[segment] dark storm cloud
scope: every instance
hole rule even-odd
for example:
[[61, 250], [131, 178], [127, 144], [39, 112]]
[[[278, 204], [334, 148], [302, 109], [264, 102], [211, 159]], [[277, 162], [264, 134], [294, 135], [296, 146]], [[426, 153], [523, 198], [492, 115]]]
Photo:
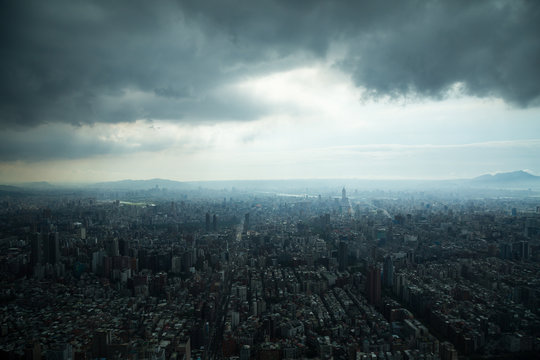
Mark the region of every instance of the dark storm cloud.
[[205, 116], [209, 119], [217, 118], [238, 119], [255, 116], [251, 106], [241, 107], [236, 104], [227, 104], [224, 99], [219, 99], [215, 112], [211, 112], [216, 88], [236, 75], [225, 68], [237, 62], [235, 50], [228, 47], [226, 41], [219, 37], [208, 37], [196, 27], [189, 24], [180, 8], [172, 2], [153, 4], [142, 2], [57, 2], [19, 2], [5, 3], [1, 12], [3, 55], [0, 61], [0, 116], [3, 124], [30, 126], [46, 122], [66, 122], [75, 124], [131, 121], [142, 118], [179, 118], [188, 121]]
[[255, 119], [272, 110], [266, 106], [223, 91], [224, 86], [244, 77], [293, 67], [302, 63], [326, 58], [333, 44], [341, 44], [346, 50], [346, 56], [335, 65], [349, 72], [357, 85], [366, 88], [371, 96], [404, 95], [442, 97], [453, 84], [460, 82], [469, 95], [498, 97], [522, 107], [537, 105], [540, 93], [540, 2], [513, 1], [385, 1], [368, 2], [284, 1], [163, 1], [155, 2], [133, 1], [46, 1], [3, 1], [0, 11], [0, 35], [3, 51], [0, 61], [0, 121], [4, 127], [23, 126], [60, 122], [76, 124], [133, 121], [137, 119], [169, 119], [189, 122]]
[[296, 49], [304, 49], [316, 55], [324, 56], [331, 43], [341, 43], [348, 49], [347, 54], [338, 65], [351, 74], [356, 84], [367, 89], [371, 96], [425, 96], [435, 98], [442, 98], [454, 84], [460, 83], [468, 95], [501, 98], [514, 105], [522, 107], [539, 105], [540, 87], [540, 1], [390, 1], [362, 2], [358, 1], [312, 2], [271, 1], [255, 8], [249, 6], [249, 2], [234, 2], [242, 5], [235, 7], [223, 3], [189, 2], [194, 8], [187, 7], [189, 11], [228, 33], [237, 43], [244, 42], [255, 48], [275, 48], [278, 53], [292, 52]]
[[540, 2], [490, 1], [449, 2], [430, 2], [418, 7], [418, 12], [411, 18], [375, 32], [359, 35], [357, 43], [351, 49], [351, 58], [345, 59], [344, 63], [358, 85], [364, 86], [374, 94], [399, 95], [408, 94], [433, 97], [443, 96], [450, 86], [458, 82], [464, 85], [467, 94], [483, 97], [499, 97], [512, 104], [523, 107], [539, 105], [540, 87]]

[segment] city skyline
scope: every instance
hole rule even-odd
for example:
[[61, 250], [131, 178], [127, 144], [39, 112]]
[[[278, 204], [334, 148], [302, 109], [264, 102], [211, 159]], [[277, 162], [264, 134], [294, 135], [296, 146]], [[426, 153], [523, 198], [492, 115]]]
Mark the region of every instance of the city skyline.
[[2, 3], [2, 36], [5, 52], [0, 65], [0, 184], [36, 181], [85, 182], [162, 178], [183, 181], [330, 178], [412, 179], [446, 179], [471, 178], [489, 173], [523, 170], [540, 176], [540, 75], [539, 4], [523, 1], [477, 2], [386, 2], [294, 3], [277, 1], [196, 3], [167, 1], [152, 5], [142, 2], [88, 3], [56, 2]]
[[359, 191], [341, 188], [319, 196], [296, 196], [240, 189], [165, 191], [161, 188], [117, 189], [88, 189], [84, 191], [31, 191], [25, 194], [1, 192], [0, 254], [1, 315], [0, 357], [12, 359], [210, 359], [248, 360], [259, 359], [427, 359], [438, 360], [520, 358], [534, 358], [540, 349], [540, 282], [538, 278], [540, 255], [540, 207], [537, 195], [529, 191], [486, 196], [424, 191]]

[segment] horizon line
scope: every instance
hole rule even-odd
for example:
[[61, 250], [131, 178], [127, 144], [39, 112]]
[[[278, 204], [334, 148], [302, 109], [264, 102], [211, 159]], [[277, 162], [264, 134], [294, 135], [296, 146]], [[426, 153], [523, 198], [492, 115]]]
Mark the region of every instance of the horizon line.
[[9, 186], [16, 186], [34, 184], [34, 185], [42, 183], [52, 185], [61, 185], [65, 186], [70, 185], [92, 185], [108, 183], [114, 183], [126, 181], [168, 181], [188, 184], [193, 183], [232, 182], [254, 182], [277, 181], [364, 181], [444, 181], [471, 180], [482, 176], [515, 173], [522, 172], [537, 177], [539, 177], [527, 169], [519, 169], [521, 170], [488, 172], [472, 177], [456, 177], [434, 178], [393, 177], [341, 177], [302, 178], [248, 179], [232, 179], [192, 180], [179, 180], [168, 178], [145, 178], [137, 179], [127, 178], [115, 180], [106, 180], [86, 182], [82, 181], [71, 181], [41, 180], [31, 181], [9, 182], [0, 182], [0, 185]]

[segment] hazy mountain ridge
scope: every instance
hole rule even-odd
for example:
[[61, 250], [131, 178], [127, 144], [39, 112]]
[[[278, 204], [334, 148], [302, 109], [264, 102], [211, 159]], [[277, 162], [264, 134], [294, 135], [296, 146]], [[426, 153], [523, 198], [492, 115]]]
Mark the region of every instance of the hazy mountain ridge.
[[534, 181], [540, 181], [540, 176], [536, 176], [522, 170], [517, 171], [502, 173], [497, 173], [493, 175], [490, 174], [482, 175], [471, 180], [477, 182], [511, 182]]
[[20, 184], [21, 188], [37, 190], [43, 190], [54, 189], [56, 186], [49, 183], [50, 182], [43, 181], [39, 181], [37, 182], [29, 182]]
[[350, 188], [385, 189], [411, 189], [419, 190], [423, 188], [455, 188], [466, 187], [513, 188], [540, 188], [540, 177], [520, 170], [518, 171], [484, 175], [470, 179], [442, 180], [381, 180], [359, 179], [293, 179], [271, 180], [234, 180], [212, 181], [198, 181], [184, 182], [162, 179], [138, 180], [127, 180], [99, 183], [89, 186], [89, 188], [133, 190], [146, 190], [154, 188], [162, 188], [173, 190], [193, 190], [199, 188], [215, 189], [234, 188], [241, 190], [260, 190], [273, 191], [296, 190], [300, 191], [312, 188], [331, 188], [344, 186]]
[[512, 172], [500, 173], [492, 175], [488, 174], [477, 177], [469, 181], [469, 185], [477, 187], [480, 186], [488, 188], [511, 189], [540, 189], [540, 176], [536, 176], [524, 171], [520, 170]]
[[45, 182], [24, 183], [16, 185], [0, 185], [0, 190], [6, 192], [39, 191], [74, 188], [91, 190], [132, 191], [160, 190], [187, 191], [201, 189], [236, 189], [242, 191], [253, 191], [284, 192], [289, 191], [307, 193], [314, 189], [333, 189], [337, 187], [345, 187], [349, 189], [381, 189], [412, 190], [421, 191], [425, 189], [480, 189], [484, 188], [495, 189], [540, 189], [540, 176], [536, 176], [524, 171], [518, 171], [483, 175], [470, 179], [438, 180], [380, 180], [358, 179], [307, 179], [261, 180], [234, 180], [212, 181], [194, 181], [184, 182], [159, 178], [144, 180], [135, 180], [129, 179], [117, 181], [101, 182], [84, 185], [55, 185]]
[[11, 192], [15, 192], [22, 191], [23, 189], [23, 188], [15, 186], [9, 185], [0, 185], [0, 191]]

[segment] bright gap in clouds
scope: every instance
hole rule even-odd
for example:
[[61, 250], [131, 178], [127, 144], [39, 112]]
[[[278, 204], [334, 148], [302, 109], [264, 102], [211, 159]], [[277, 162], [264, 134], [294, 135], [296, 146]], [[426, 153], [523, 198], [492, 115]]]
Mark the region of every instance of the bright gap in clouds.
[[[321, 64], [247, 79], [220, 89], [217, 93], [226, 98], [230, 92], [249, 101], [269, 108], [273, 111], [251, 121], [206, 122], [165, 120], [140, 120], [130, 123], [85, 125], [78, 127], [67, 125], [48, 125], [20, 133], [13, 131], [3, 135], [22, 148], [26, 139], [40, 138], [42, 149], [47, 149], [60, 138], [70, 138], [70, 145], [77, 151], [67, 154], [60, 150], [53, 161], [12, 161], [4, 157], [0, 170], [0, 175], [4, 180], [92, 181], [159, 178], [182, 180], [328, 178], [448, 178], [471, 177], [496, 170], [508, 171], [526, 168], [539, 174], [540, 142], [537, 109], [511, 109], [500, 100], [482, 100], [461, 95], [456, 91], [448, 99], [417, 102], [384, 100], [374, 101], [363, 99], [362, 90], [355, 87], [347, 76], [331, 66]], [[136, 94], [144, 101], [144, 94]]]

